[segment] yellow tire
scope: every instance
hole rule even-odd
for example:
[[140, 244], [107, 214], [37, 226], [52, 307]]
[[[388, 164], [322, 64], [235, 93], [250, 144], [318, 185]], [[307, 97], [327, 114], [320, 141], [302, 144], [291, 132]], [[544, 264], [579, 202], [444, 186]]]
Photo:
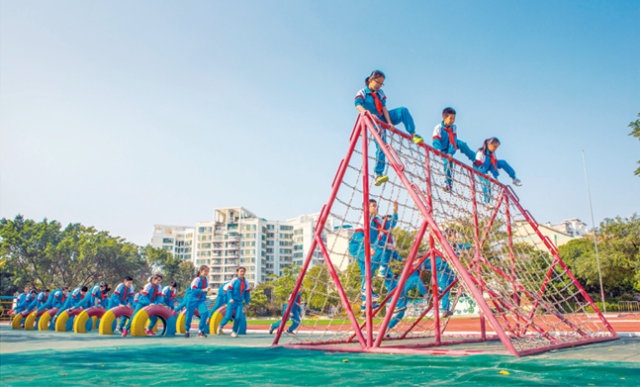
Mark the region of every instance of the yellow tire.
[[35, 325], [37, 318], [38, 312], [34, 311], [28, 315], [25, 321], [24, 326], [25, 330], [35, 330]]
[[38, 330], [41, 331], [49, 331], [49, 324], [52, 317], [47, 311], [42, 314], [39, 321], [38, 322]]
[[13, 318], [12, 323], [12, 329], [21, 329], [21, 323], [23, 319], [23, 317], [21, 313], [17, 313]]
[[134, 337], [146, 337], [147, 335], [145, 329], [148, 323], [149, 317], [148, 313], [144, 309], [140, 309], [133, 318], [131, 325], [131, 335]]
[[[83, 311], [75, 318], [73, 327], [75, 333], [87, 333], [86, 327], [86, 323], [87, 323], [90, 317], [87, 311]], [[91, 317], [92, 321], [92, 329], [97, 329], [96, 323], [98, 319], [96, 316]]]
[[55, 331], [58, 332], [65, 332], [67, 331], [66, 326], [67, 322], [70, 317], [67, 311], [63, 311], [58, 317], [56, 320], [55, 327]]
[[177, 317], [176, 328], [176, 333], [180, 334], [184, 334], [186, 333], [185, 328], [185, 322], [186, 316], [184, 313], [180, 313]]
[[210, 318], [209, 329], [210, 334], [217, 334], [217, 331], [220, 324], [224, 317], [224, 316], [221, 312], [215, 311]]
[[110, 335], [114, 334], [113, 329], [113, 323], [117, 318], [115, 314], [115, 313], [110, 310], [109, 309], [102, 317], [100, 321], [99, 330], [99, 334], [102, 335]]

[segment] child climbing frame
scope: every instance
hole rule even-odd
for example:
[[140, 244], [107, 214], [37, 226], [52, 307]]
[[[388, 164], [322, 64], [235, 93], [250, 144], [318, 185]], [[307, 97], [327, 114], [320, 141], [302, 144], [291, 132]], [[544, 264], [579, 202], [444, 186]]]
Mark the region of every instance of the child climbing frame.
[[[390, 128], [367, 112], [359, 116], [351, 135], [347, 155], [341, 162], [333, 182], [330, 198], [319, 214], [311, 247], [306, 256], [293, 292], [300, 293], [307, 309], [296, 334], [286, 343], [281, 343], [284, 324], [280, 325], [273, 344], [293, 348], [336, 351], [460, 355], [483, 353], [503, 353], [519, 356], [533, 354], [553, 349], [617, 339], [617, 335], [558, 255], [557, 249], [541, 232], [535, 219], [520, 206], [519, 199], [511, 188], [423, 144], [414, 144], [408, 135]], [[465, 333], [447, 332], [452, 313], [462, 296], [476, 305], [477, 327]], [[445, 346], [500, 340], [506, 351], [494, 352], [463, 349], [449, 349]], [[372, 164], [385, 157], [390, 181], [379, 187], [373, 185]], [[364, 257], [357, 258], [348, 247], [357, 245], [356, 230], [364, 230]], [[371, 221], [369, 199], [377, 201], [377, 223]], [[381, 224], [372, 234], [385, 236], [370, 241], [372, 223]], [[284, 314], [286, 320], [293, 304], [290, 299]], [[392, 213], [395, 201], [398, 207], [397, 216]]]

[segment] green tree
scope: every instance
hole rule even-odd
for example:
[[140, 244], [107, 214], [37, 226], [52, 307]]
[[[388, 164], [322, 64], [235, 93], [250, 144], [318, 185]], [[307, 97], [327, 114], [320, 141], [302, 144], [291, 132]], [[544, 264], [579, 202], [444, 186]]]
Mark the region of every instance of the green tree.
[[[622, 296], [629, 296], [634, 292], [640, 291], [640, 217], [635, 213], [631, 218], [623, 218], [619, 217], [604, 220], [597, 231], [599, 256], [604, 289], [606, 293], [611, 294], [615, 297]], [[594, 246], [592, 237], [573, 240], [559, 248], [560, 256], [583, 286], [595, 299], [599, 299], [599, 281]]]
[[137, 276], [141, 273], [149, 270], [147, 263], [140, 255], [136, 246], [119, 237], [111, 236], [107, 231], [99, 231], [92, 227], [86, 227], [80, 224], [69, 224], [64, 230], [57, 221], [49, 222], [46, 218], [41, 222], [36, 222], [19, 215], [13, 220], [4, 218], [0, 219], [0, 257], [7, 261], [3, 270], [10, 274], [13, 284], [19, 287], [30, 285], [40, 288], [44, 287], [55, 288], [66, 286], [90, 286], [103, 280], [110, 284], [117, 284], [125, 275]]
[[280, 310], [288, 300], [292, 292], [300, 272], [300, 267], [295, 264], [291, 266], [282, 268], [282, 276], [272, 276], [270, 281], [272, 289], [271, 296], [271, 302]]
[[[627, 126], [631, 128], [632, 128], [631, 134], [630, 132], [629, 135], [638, 138], [640, 141], [640, 118], [635, 121], [636, 122], [632, 122]], [[640, 176], [640, 167], [639, 167], [635, 170], [634, 174]], [[638, 117], [640, 117], [640, 113], [639, 112]], [[640, 161], [638, 161], [638, 164], [640, 164]]]
[[251, 293], [251, 300], [248, 306], [248, 309], [253, 311], [253, 315], [258, 315], [260, 309], [267, 309], [269, 306], [269, 301], [264, 290], [269, 285], [265, 282], [266, 283], [261, 283], [257, 285], [255, 289]]
[[331, 306], [336, 306], [341, 302], [335, 286], [326, 266], [322, 265], [318, 265], [308, 270], [303, 282], [303, 291], [307, 296], [304, 298], [307, 300], [309, 308], [319, 311], [324, 311]]
[[168, 283], [173, 280], [177, 282], [178, 286], [178, 297], [184, 296], [188, 285], [195, 276], [196, 270], [191, 261], [185, 261], [175, 256], [167, 250], [148, 245], [142, 249], [142, 254], [154, 272], [160, 272], [163, 276], [163, 283]]

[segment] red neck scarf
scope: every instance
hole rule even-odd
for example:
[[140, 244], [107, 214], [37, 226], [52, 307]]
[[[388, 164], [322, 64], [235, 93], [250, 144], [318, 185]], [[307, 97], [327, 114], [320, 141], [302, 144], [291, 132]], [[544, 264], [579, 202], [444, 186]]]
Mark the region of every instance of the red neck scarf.
[[449, 142], [453, 144], [454, 146], [454, 148], [457, 152], [457, 146], [455, 138], [455, 135], [451, 127], [448, 128], [443, 125], [443, 131], [444, 129], [447, 133], [448, 131]]
[[369, 93], [370, 94], [373, 96], [378, 114], [381, 116], [382, 116], [383, 112], [383, 105], [381, 101], [378, 96], [378, 93], [374, 91]]

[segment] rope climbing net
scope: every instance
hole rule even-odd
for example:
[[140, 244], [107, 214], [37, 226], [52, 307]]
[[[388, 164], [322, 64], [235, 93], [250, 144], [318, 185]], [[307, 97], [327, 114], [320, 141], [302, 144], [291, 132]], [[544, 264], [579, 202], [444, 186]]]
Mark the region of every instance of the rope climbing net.
[[[300, 273], [294, 292], [301, 294], [305, 317], [290, 315], [301, 324], [286, 344], [281, 324], [273, 343], [294, 348], [395, 353], [427, 353], [433, 347], [500, 339], [509, 354], [520, 356], [568, 346], [615, 339], [617, 335], [558, 255], [557, 248], [541, 232], [535, 219], [521, 207], [518, 197], [511, 188], [455, 160], [450, 160], [427, 144], [414, 144], [408, 135], [388, 127], [367, 113], [360, 115], [352, 132], [347, 155], [341, 162], [333, 182], [331, 197], [320, 213], [313, 242]], [[452, 317], [461, 312], [476, 317], [473, 332], [447, 332]], [[384, 162], [389, 181], [379, 186], [374, 185], [374, 166]], [[310, 267], [314, 253], [321, 253], [325, 263]], [[438, 349], [437, 353], [456, 354], [476, 352]], [[290, 301], [284, 315], [292, 313]]]

